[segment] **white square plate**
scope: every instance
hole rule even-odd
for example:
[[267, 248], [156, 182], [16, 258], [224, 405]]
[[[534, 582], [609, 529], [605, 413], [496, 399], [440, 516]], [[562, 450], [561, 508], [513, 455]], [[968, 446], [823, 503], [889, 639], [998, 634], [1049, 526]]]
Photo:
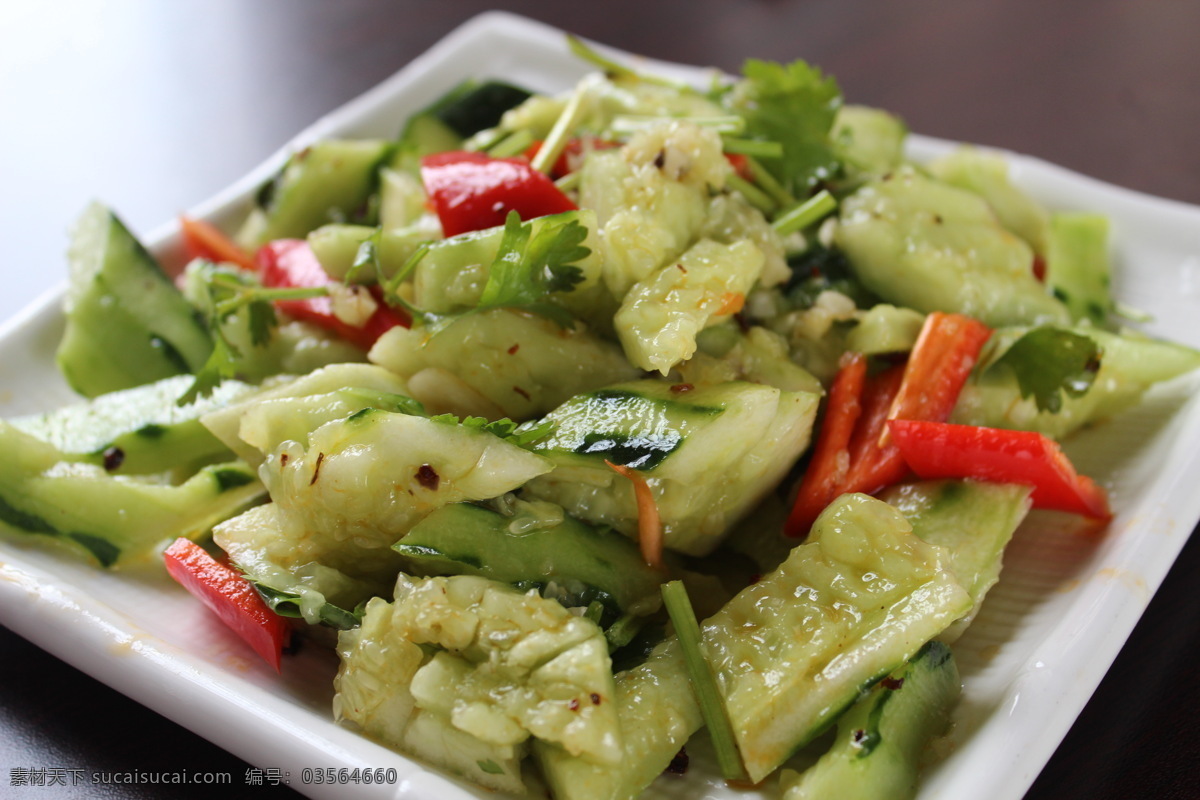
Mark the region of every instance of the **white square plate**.
[[[1077, 436], [1067, 448], [1077, 466], [1109, 488], [1116, 516], [1103, 535], [1081, 533], [1068, 517], [1037, 513], [1020, 529], [1006, 556], [1005, 572], [967, 635], [955, 647], [966, 685], [947, 757], [923, 777], [920, 799], [1019, 799], [1044, 765], [1107, 670], [1200, 516], [1200, 376], [1193, 375], [1153, 391], [1142, 405], [1113, 422]], [[417, 764], [332, 723], [330, 708], [335, 658], [313, 646], [286, 661], [281, 679], [154, 566], [107, 573], [9, 536], [0, 541], [0, 621], [43, 648], [250, 762], [284, 771], [291, 786], [314, 797], [470, 798], [495, 796]], [[321, 137], [394, 136], [407, 116], [467, 77], [496, 77], [545, 92], [567, 89], [587, 68], [568, 54], [561, 32], [511, 15], [493, 12], [473, 19], [390, 79], [302, 132], [286, 150], [193, 213], [230, 226], [244, 213], [255, 188], [278, 168], [288, 152]], [[1012, 156], [1014, 180], [1050, 207], [1096, 210], [1112, 217], [1117, 295], [1125, 303], [1156, 315], [1148, 332], [1199, 347], [1200, 208], [1124, 191], [1030, 158]], [[61, 331], [60, 294], [55, 292], [0, 329], [0, 417], [51, 409], [73, 398], [54, 368], [53, 353]], [[686, 778], [660, 778], [646, 797], [752, 797], [724, 786], [709, 759], [705, 733], [689, 747], [693, 763]], [[306, 768], [395, 768], [396, 784], [305, 784]], [[170, 224], [147, 238], [152, 250], [170, 266], [182, 260], [176, 228]], [[708, 71], [647, 61], [646, 68], [687, 80], [704, 80]], [[919, 160], [945, 151], [950, 144], [914, 136], [910, 153]]]

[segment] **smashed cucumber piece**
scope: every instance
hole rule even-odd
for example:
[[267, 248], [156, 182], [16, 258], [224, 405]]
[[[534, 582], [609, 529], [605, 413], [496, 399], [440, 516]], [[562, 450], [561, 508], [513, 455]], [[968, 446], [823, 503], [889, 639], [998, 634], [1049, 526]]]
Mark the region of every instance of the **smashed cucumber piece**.
[[1051, 215], [1046, 260], [1046, 282], [1055, 296], [1067, 306], [1076, 322], [1090, 323], [1102, 329], [1106, 326], [1114, 304], [1111, 294], [1111, 267], [1109, 255], [1109, 222], [1107, 217], [1100, 214], [1079, 212], [1060, 212]]
[[848, 173], [854, 178], [883, 174], [900, 166], [904, 159], [904, 147], [908, 132], [907, 126], [901, 119], [884, 110], [858, 105], [843, 105], [837, 111], [829, 137], [831, 145]]
[[180, 408], [176, 402], [187, 390], [193, 381], [192, 376], [175, 376], [142, 386], [98, 396], [89, 402], [74, 404], [48, 413], [9, 420], [13, 426], [50, 444], [59, 450], [64, 460], [82, 462], [104, 467], [111, 474], [151, 474], [175, 469], [192, 470], [202, 464], [231, 458], [230, 450], [201, 424], [200, 417], [256, 391], [254, 387], [237, 381], [226, 381], [210, 396]]
[[285, 441], [267, 460], [260, 472], [276, 505], [306, 530], [326, 537], [329, 550], [334, 552], [341, 542], [352, 540], [366, 547], [388, 548], [417, 522], [445, 503], [494, 498], [551, 469], [552, 463], [482, 430], [430, 419], [368, 408], [343, 419], [326, 423], [312, 432], [305, 443]]
[[784, 392], [770, 386], [739, 382], [699, 387], [646, 379], [579, 395], [546, 416], [552, 431], [532, 443], [530, 448], [552, 460], [556, 470], [529, 483], [527, 494], [562, 505], [570, 515], [592, 524], [607, 525], [633, 538], [638, 534], [638, 512], [632, 482], [613, 471], [605, 461], [637, 470], [644, 476], [657, 504], [666, 547], [692, 555], [705, 555], [718, 545], [731, 526], [776, 486], [808, 444], [819, 395], [805, 392]]
[[296, 515], [309, 527], [343, 539], [355, 538], [388, 547], [435, 509], [447, 503], [492, 498], [512, 490], [552, 468], [552, 462], [485, 431], [447, 422], [367, 408], [345, 419], [326, 423], [311, 433], [306, 444], [285, 441], [267, 460], [261, 472], [273, 500], [289, 513]]
[[46, 536], [85, 552], [105, 567], [147, 555], [156, 544], [182, 536], [194, 538], [207, 532], [213, 525], [233, 515], [262, 495], [263, 490], [252, 470], [237, 461], [205, 467], [179, 486], [149, 482], [131, 477], [110, 475], [96, 465], [65, 462], [59, 450], [0, 420], [0, 445], [7, 456], [0, 463], [0, 530], [13, 534]]
[[692, 735], [702, 727], [702, 719], [678, 642], [672, 637], [652, 650], [645, 662], [629, 670], [618, 673], [615, 678], [615, 703], [623, 745], [623, 754], [618, 764], [613, 766], [596, 764], [572, 755], [561, 747], [541, 741], [534, 741], [533, 754], [553, 796], [558, 800], [633, 800], [660, 775]]
[[[505, 230], [504, 225], [461, 234], [432, 243], [412, 272], [414, 306], [429, 313], [440, 314], [464, 311], [478, 306], [489, 277], [491, 265], [498, 255]], [[549, 298], [581, 316], [587, 316], [588, 309], [580, 304], [579, 298], [592, 295], [590, 291], [598, 287], [602, 261], [594, 212], [584, 209], [539, 217], [520, 223], [528, 230], [531, 241], [549, 226], [562, 226], [577, 223], [588, 231], [581, 245], [589, 250], [588, 255], [572, 264], [580, 270], [581, 280], [568, 291], [552, 292]]]
[[[524, 594], [491, 580], [469, 576], [412, 580], [402, 576], [397, 582], [394, 605], [372, 600], [363, 622], [371, 638], [344, 633], [338, 647], [343, 659], [336, 683], [335, 714], [403, 750], [438, 751], [432, 762], [471, 777], [480, 772], [490, 775], [483, 785], [494, 786], [499, 782], [519, 786], [518, 755], [531, 736], [557, 744], [570, 754], [598, 764], [617, 764], [622, 751], [610, 662], [603, 634], [595, 624], [532, 592]], [[410, 729], [415, 718], [426, 716], [428, 728], [460, 732], [459, 740], [473, 744], [465, 751], [436, 742], [459, 743], [441, 738], [416, 743]], [[378, 713], [379, 694], [394, 696], [383, 720]], [[480, 763], [479, 751], [503, 756], [490, 759], [498, 771]]]
[[329, 277], [344, 281], [350, 277], [363, 243], [370, 239], [374, 243], [379, 273], [372, 269], [353, 277], [358, 281], [367, 282], [389, 278], [401, 269], [421, 245], [441, 239], [441, 230], [436, 218], [430, 216], [405, 227], [393, 229], [344, 224], [326, 224], [308, 234], [307, 240], [315, 256]]
[[1028, 243], [1035, 253], [1045, 257], [1049, 249], [1050, 233], [1050, 217], [1045, 209], [1011, 182], [1008, 162], [1001, 153], [967, 146], [961, 147], [929, 163], [926, 168], [933, 177], [945, 183], [971, 192], [983, 198], [991, 208], [1002, 225]]
[[664, 267], [630, 287], [614, 319], [614, 325], [626, 355], [635, 366], [647, 371], [657, 371], [665, 375], [677, 364], [690, 358], [696, 350], [696, 337], [701, 330], [724, 319], [741, 310], [747, 294], [763, 273], [764, 257], [762, 252], [748, 240], [726, 246], [710, 240], [701, 240], [681, 255], [677, 262]]
[[239, 241], [251, 248], [276, 239], [301, 238], [324, 224], [351, 221], [366, 210], [370, 196], [377, 186], [379, 168], [391, 155], [393, 144], [385, 140], [325, 140], [316, 142], [293, 154], [278, 175], [259, 192], [259, 206], [249, 218], [238, 235]]
[[[407, 386], [402, 379], [385, 369], [374, 365], [350, 363], [330, 365], [301, 376], [281, 376], [268, 383], [257, 395], [208, 413], [201, 417], [202, 424], [243, 460], [257, 466], [285, 437], [304, 442], [306, 434], [320, 425], [374, 404], [362, 401], [369, 396], [394, 397], [407, 395]], [[321, 398], [299, 415], [290, 413], [287, 400]], [[350, 400], [359, 397], [359, 404], [353, 406]], [[249, 439], [242, 439], [243, 426]], [[272, 409], [279, 409], [279, 414], [272, 414]]]
[[939, 636], [940, 641], [953, 642], [962, 634], [978, 612], [988, 591], [999, 580], [1004, 550], [1030, 508], [1031, 487], [1022, 485], [968, 481], [944, 480], [890, 486], [877, 497], [900, 511], [912, 526], [914, 533], [924, 541], [943, 548], [946, 566], [970, 595], [973, 603], [971, 611], [956, 621]]
[[341, 663], [334, 681], [333, 713], [336, 720], [383, 744], [413, 755], [437, 767], [446, 769], [486, 788], [512, 794], [524, 793], [526, 787], [521, 779], [520, 763], [528, 748], [528, 744], [508, 745], [490, 744], [456, 728], [443, 716], [417, 706], [409, 688], [426, 655], [420, 646], [410, 641], [400, 631], [394, 605], [376, 597], [367, 604], [361, 626], [339, 634], [337, 650]]
[[780, 777], [784, 800], [871, 800], [884, 797], [894, 800], [907, 800], [916, 796], [921, 753], [927, 744], [947, 728], [951, 711], [961, 693], [959, 673], [949, 648], [941, 642], [931, 642], [923, 647], [910, 662], [879, 683], [838, 720], [836, 737], [831, 749], [801, 775], [786, 769]]
[[239, 427], [239, 438], [266, 457], [286, 441], [305, 441], [309, 434], [325, 423], [342, 419], [367, 408], [405, 414], [423, 414], [422, 406], [407, 395], [370, 389], [348, 387], [325, 394], [286, 398], [275, 398], [252, 404], [245, 412]]
[[213, 532], [214, 541], [228, 554], [232, 562], [256, 584], [265, 597], [283, 602], [309, 624], [337, 622], [340, 629], [347, 620], [337, 612], [349, 612], [373, 597], [388, 595], [402, 564], [398, 555], [372, 542], [355, 539], [340, 540], [332, 533], [308, 527], [294, 515], [286, 513], [274, 502], [254, 507], [216, 526]]
[[70, 277], [65, 303], [66, 328], [56, 355], [58, 365], [72, 389], [89, 398], [183, 373], [195, 372], [205, 365], [213, 344], [202, 321], [146, 249], [108, 208], [95, 202], [86, 209], [74, 226], [68, 258]]
[[1033, 275], [1034, 252], [1027, 243], [1000, 225], [986, 201], [974, 193], [936, 181], [906, 167], [863, 186], [843, 201], [834, 242], [844, 252], [861, 284], [887, 302], [925, 312], [955, 312], [974, 317], [991, 326], [1069, 323], [1070, 313]]
[[[970, 597], [941, 566], [946, 553], [917, 540], [896, 510], [863, 495], [845, 495], [814, 529], [817, 543], [798, 546], [782, 566], [742, 592], [702, 625], [703, 645], [733, 719], [743, 758], [754, 782], [762, 779], [793, 751], [829, 725], [841, 711], [858, 700], [861, 691], [901, 665], [931, 637], [970, 607]], [[682, 746], [703, 724], [678, 642], [672, 637], [653, 650], [646, 662], [616, 677], [618, 714], [626, 752], [619, 769], [591, 765], [552, 746], [535, 742], [533, 753], [557, 800], [634, 800], [666, 767]]]
[[719, 134], [683, 120], [661, 122], [633, 135], [622, 149], [597, 151], [588, 157], [580, 171], [580, 205], [596, 211], [604, 254], [603, 279], [609, 291], [620, 300], [631, 287], [682, 255], [699, 236], [709, 212], [710, 197], [723, 189], [732, 170], [723, 154]]
[[889, 505], [862, 494], [842, 495], [818, 518], [806, 543], [795, 548], [779, 569], [747, 588], [702, 625], [703, 647], [729, 714], [743, 762], [751, 781], [760, 782], [796, 750], [824, 731], [860, 693], [911, 658], [922, 645], [972, 609], [971, 597], [946, 568], [943, 551], [916, 538], [904, 517]]
[[697, 337], [697, 352], [687, 361], [678, 365], [676, 369], [683, 381], [693, 385], [706, 385], [741, 380], [769, 385], [790, 392], [802, 391], [823, 394], [824, 388], [818, 379], [805, 369], [791, 360], [787, 342], [780, 334], [757, 325], [744, 330], [733, 322], [727, 322], [707, 328]]
[[218, 527], [213, 538], [252, 579], [280, 593], [300, 596], [300, 612], [309, 622], [320, 620], [325, 602], [347, 610], [390, 586], [403, 560], [390, 548], [415, 524], [444, 504], [498, 497], [550, 468], [550, 463], [486, 431], [448, 422], [368, 408], [318, 427], [301, 442], [285, 441], [268, 457], [260, 472], [274, 502], [252, 510]]
[[544, 317], [507, 309], [493, 309], [458, 319], [432, 337], [420, 329], [392, 328], [371, 349], [370, 358], [408, 381], [411, 392], [432, 412], [482, 416], [493, 420], [504, 416], [521, 422], [544, 414], [577, 394], [638, 377], [641, 372], [627, 362], [619, 347], [580, 328], [564, 329]]
[[392, 548], [404, 556], [409, 574], [434, 575], [473, 574], [523, 588], [546, 590], [552, 584], [567, 605], [587, 607], [591, 602], [600, 602], [615, 616], [627, 611], [649, 613], [658, 609], [660, 574], [645, 564], [636, 546], [627, 538], [611, 531], [595, 528], [563, 515], [562, 510], [548, 503], [517, 501], [512, 515], [507, 515], [463, 502], [442, 507], [419, 523]]
[[1016, 328], [996, 330], [984, 348], [979, 361], [960, 394], [949, 422], [1007, 429], [1032, 430], [1058, 440], [1085, 426], [1103, 421], [1135, 405], [1152, 385], [1179, 377], [1200, 367], [1200, 351], [1187, 346], [1148, 338], [1132, 332], [1116, 334], [1085, 326], [1053, 329], [1092, 339], [1100, 350], [1100, 366], [1086, 391], [1078, 397], [1063, 391], [1059, 411], [1039, 410], [1035, 396], [1024, 397], [1014, 370], [995, 364], [1030, 329]]

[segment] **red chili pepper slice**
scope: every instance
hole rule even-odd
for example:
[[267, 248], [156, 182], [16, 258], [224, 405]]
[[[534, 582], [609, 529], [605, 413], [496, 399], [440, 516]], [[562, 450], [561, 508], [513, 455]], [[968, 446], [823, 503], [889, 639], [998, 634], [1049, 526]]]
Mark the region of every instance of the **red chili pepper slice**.
[[867, 362], [862, 353], [847, 353], [830, 388], [825, 415], [809, 465], [803, 478], [785, 527], [785, 534], [790, 537], [805, 536], [819, 514], [840, 492], [840, 488], [847, 476], [850, 464], [849, 443], [861, 414]]
[[509, 211], [517, 211], [522, 220], [573, 210], [578, 208], [547, 176], [534, 170], [524, 158], [494, 159], [483, 153], [453, 151], [423, 157], [421, 163], [421, 176], [426, 192], [441, 223], [444, 235], [448, 237], [467, 232], [503, 225]]
[[888, 424], [893, 440], [908, 465], [921, 479], [964, 478], [1033, 486], [1032, 503], [1034, 507], [1066, 511], [1105, 521], [1112, 517], [1104, 490], [1088, 477], [1078, 474], [1066, 456], [1054, 441], [1039, 433], [914, 420], [891, 420]]
[[886, 421], [897, 418], [942, 421], [948, 418], [985, 342], [992, 331], [977, 320], [962, 315], [935, 312], [928, 315], [907, 362], [867, 378], [865, 358], [857, 354], [843, 364], [831, 387], [826, 416], [812, 459], [800, 487], [784, 533], [790, 536], [802, 537], [825, 506], [838, 495], [850, 492], [875, 493], [905, 478], [909, 469], [896, 446], [891, 441]]
[[192, 541], [180, 537], [164, 552], [164, 562], [168, 573], [190, 593], [199, 599], [255, 651], [276, 669], [280, 671], [282, 650], [291, 635], [291, 629], [287, 621], [269, 608], [248, 580], [235, 569], [219, 562]]
[[[393, 327], [410, 325], [407, 315], [383, 302], [378, 293], [374, 293], [378, 307], [360, 328], [340, 320], [334, 313], [331, 299], [327, 297], [275, 301], [276, 307], [290, 317], [312, 323], [331, 331], [364, 349], [370, 349], [377, 339]], [[309, 288], [325, 286], [335, 282], [325, 271], [305, 240], [284, 239], [270, 242], [259, 249], [257, 257], [261, 280], [264, 286], [275, 288]]]

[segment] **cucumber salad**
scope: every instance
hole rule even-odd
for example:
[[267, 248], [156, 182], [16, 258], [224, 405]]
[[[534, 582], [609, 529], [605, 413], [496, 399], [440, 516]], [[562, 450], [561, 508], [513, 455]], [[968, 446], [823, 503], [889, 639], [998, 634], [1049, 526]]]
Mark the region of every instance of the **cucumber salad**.
[[172, 278], [109, 208], [93, 204], [74, 228], [59, 368], [84, 401], [40, 415], [0, 421], [0, 530], [111, 568], [153, 558], [279, 671], [298, 638], [337, 651], [332, 716], [366, 737], [489, 791], [570, 800], [629, 800], [688, 768], [690, 739], [731, 783], [787, 798], [913, 797], [962, 689], [952, 649], [998, 579], [1006, 545], [1032, 508], [1078, 517], [1098, 536], [1112, 515], [1106, 493], [1058, 444], [1082, 427], [1116, 424], [1150, 387], [1200, 367], [1200, 351], [1137, 334], [1137, 313], [1111, 298], [1108, 220], [1087, 210], [1042, 208], [1012, 181], [1002, 155], [966, 146], [924, 164], [906, 159], [904, 122], [888, 112], [844, 103], [836, 81], [808, 64], [747, 61], [740, 76], [691, 87], [614, 62], [571, 38], [572, 51], [597, 69], [561, 96], [542, 95], [488, 76], [461, 85], [411, 117], [393, 139], [319, 141], [294, 154], [261, 190], [236, 231], [180, 219], [187, 268]]

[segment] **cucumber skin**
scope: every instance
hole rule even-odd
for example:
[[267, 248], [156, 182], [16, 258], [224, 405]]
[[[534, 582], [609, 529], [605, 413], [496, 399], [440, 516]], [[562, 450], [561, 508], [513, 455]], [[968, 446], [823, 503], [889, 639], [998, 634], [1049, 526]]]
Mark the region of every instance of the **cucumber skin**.
[[43, 535], [84, 551], [105, 568], [147, 553], [157, 543], [180, 536], [194, 538], [262, 496], [263, 490], [253, 471], [237, 461], [206, 467], [179, 486], [158, 485], [111, 476], [89, 465], [63, 463], [56, 449], [0, 421], [0, 445], [9, 456], [0, 465], [0, 531], [20, 535]]
[[881, 797], [897, 800], [907, 800], [916, 794], [921, 752], [930, 740], [946, 729], [951, 709], [960, 695], [961, 683], [959, 673], [949, 648], [940, 642], [931, 642], [923, 647], [909, 663], [878, 684], [839, 720], [835, 742], [827, 753], [811, 768], [797, 777], [787, 772], [781, 779], [784, 800], [818, 800], [835, 797], [839, 800], [870, 800]]
[[203, 465], [233, 458], [231, 451], [201, 424], [200, 416], [253, 392], [253, 387], [233, 380], [224, 382], [212, 396], [183, 407], [176, 406], [176, 400], [185, 393], [192, 381], [192, 376], [174, 376], [154, 383], [104, 395], [87, 402], [38, 415], [9, 420], [12, 425], [56, 447], [64, 459], [102, 466], [111, 474], [153, 474], [175, 469], [191, 472]]
[[72, 388], [89, 398], [202, 368], [213, 346], [207, 329], [152, 256], [112, 212], [100, 204], [93, 204], [82, 214], [74, 229], [69, 257], [71, 276], [65, 308], [66, 328], [56, 355], [58, 366]]
[[627, 538], [614, 532], [596, 529], [568, 517], [556, 526], [512, 534], [508, 528], [511, 518], [474, 505], [460, 503], [442, 507], [416, 525], [393, 549], [405, 556], [417, 574], [472, 574], [515, 585], [530, 586], [555, 581], [569, 588], [582, 583], [585, 597], [591, 595], [619, 614], [646, 597], [658, 596], [659, 574], [643, 562], [635, 545]]
[[376, 186], [378, 170], [392, 155], [394, 144], [381, 140], [329, 140], [316, 143], [293, 155], [273, 182], [259, 210], [261, 214], [251, 230], [243, 232], [239, 237], [253, 239], [252, 246], [282, 238], [302, 238], [324, 224], [351, 221], [366, 205]]

